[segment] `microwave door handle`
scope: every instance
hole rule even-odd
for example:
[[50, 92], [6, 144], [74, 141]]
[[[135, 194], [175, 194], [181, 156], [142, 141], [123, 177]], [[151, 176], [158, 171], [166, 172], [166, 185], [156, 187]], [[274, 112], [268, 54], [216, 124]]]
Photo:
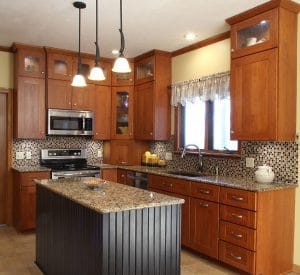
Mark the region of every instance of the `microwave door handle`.
[[86, 118], [84, 117], [82, 117], [82, 132], [84, 133], [85, 132], [86, 124]]

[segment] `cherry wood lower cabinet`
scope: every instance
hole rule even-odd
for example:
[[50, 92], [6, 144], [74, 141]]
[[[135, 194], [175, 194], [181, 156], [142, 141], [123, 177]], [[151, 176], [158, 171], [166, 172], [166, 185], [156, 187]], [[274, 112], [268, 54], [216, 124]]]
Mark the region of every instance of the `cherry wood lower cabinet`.
[[102, 178], [105, 180], [116, 182], [117, 182], [118, 178], [117, 172], [117, 168], [113, 168], [111, 169], [101, 169]]
[[34, 179], [50, 179], [50, 172], [27, 172], [21, 173], [14, 170], [14, 198], [13, 221], [14, 225], [18, 230], [23, 231], [27, 230], [34, 229], [36, 224], [36, 184], [34, 183]]

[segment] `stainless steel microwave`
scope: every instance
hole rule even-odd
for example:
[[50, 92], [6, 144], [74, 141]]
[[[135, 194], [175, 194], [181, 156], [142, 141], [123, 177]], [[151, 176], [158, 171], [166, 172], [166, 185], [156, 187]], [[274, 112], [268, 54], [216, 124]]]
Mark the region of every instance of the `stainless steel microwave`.
[[93, 135], [94, 113], [90, 111], [63, 110], [57, 109], [48, 109], [48, 127], [47, 131], [48, 135], [89, 135]]

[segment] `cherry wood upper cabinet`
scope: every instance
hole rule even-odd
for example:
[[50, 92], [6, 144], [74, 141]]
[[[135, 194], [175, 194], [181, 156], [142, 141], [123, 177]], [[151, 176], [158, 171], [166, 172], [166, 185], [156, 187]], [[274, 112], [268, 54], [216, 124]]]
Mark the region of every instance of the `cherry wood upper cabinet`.
[[110, 139], [111, 123], [111, 87], [105, 86], [96, 86], [95, 88], [94, 107], [94, 139], [105, 140], [106, 140]]
[[133, 62], [129, 62], [130, 68], [131, 68], [131, 72], [129, 73], [118, 73], [112, 72], [112, 86], [127, 86], [134, 85], [134, 64]]
[[139, 140], [168, 140], [170, 137], [170, 94], [168, 87], [171, 83], [171, 57], [169, 53], [155, 50], [136, 58], [135, 71], [135, 111], [134, 116], [135, 134], [135, 138]]
[[72, 73], [72, 63], [73, 61], [72, 57], [73, 53], [67, 51], [49, 48], [46, 48], [47, 56], [47, 76], [49, 79], [53, 79], [71, 81], [73, 76]]
[[111, 139], [133, 139], [133, 101], [134, 103], [133, 96], [133, 86], [126, 86], [124, 87], [112, 87], [112, 101], [111, 99], [112, 108], [111, 115], [112, 113], [111, 134]]
[[95, 106], [95, 85], [93, 84], [87, 84], [87, 86], [83, 88], [84, 87], [72, 87], [72, 109], [77, 110], [93, 111]]
[[34, 77], [41, 78], [45, 78], [45, 52], [43, 48], [41, 47], [22, 45], [24, 44], [14, 44], [13, 47], [15, 53], [16, 51], [15, 66], [15, 74], [19, 76]]
[[71, 86], [69, 81], [57, 80], [51, 79], [47, 79], [47, 106], [48, 108], [57, 109], [71, 109], [72, 107], [72, 86]]
[[22, 77], [18, 76], [16, 82], [16, 86], [14, 94], [14, 137], [28, 139], [26, 138], [37, 139], [45, 139], [45, 123], [46, 119], [45, 108], [45, 80], [40, 78]]
[[231, 41], [233, 51], [231, 57], [231, 108], [231, 139], [246, 140], [295, 141], [296, 135], [296, 75], [297, 69], [296, 65], [297, 59], [297, 16], [299, 5], [290, 1], [271, 1], [226, 20], [231, 26]]

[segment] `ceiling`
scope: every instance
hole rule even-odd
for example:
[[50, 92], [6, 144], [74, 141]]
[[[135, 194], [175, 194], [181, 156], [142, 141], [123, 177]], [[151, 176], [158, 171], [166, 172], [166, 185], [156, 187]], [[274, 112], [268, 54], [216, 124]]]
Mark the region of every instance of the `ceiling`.
[[[125, 55], [129, 57], [133, 57], [152, 49], [158, 49], [168, 51], [173, 51], [223, 32], [229, 30], [229, 26], [225, 23], [225, 19], [267, 1], [263, 0], [188, 0], [184, 1], [180, 0], [123, 0], [123, 28], [126, 40]], [[77, 50], [78, 38], [78, 10], [73, 7], [73, 0], [0, 0], [0, 46], [10, 46], [14, 41], [29, 44], [54, 47], [73, 50]], [[119, 25], [119, 0], [99, 0], [100, 44], [100, 56], [113, 57], [111, 50], [120, 48]], [[95, 47], [93, 43], [95, 39], [95, 0], [85, 0], [87, 7], [82, 13], [82, 52], [95, 53]], [[188, 32], [196, 33], [196, 39], [192, 41], [186, 41], [183, 36]]]

